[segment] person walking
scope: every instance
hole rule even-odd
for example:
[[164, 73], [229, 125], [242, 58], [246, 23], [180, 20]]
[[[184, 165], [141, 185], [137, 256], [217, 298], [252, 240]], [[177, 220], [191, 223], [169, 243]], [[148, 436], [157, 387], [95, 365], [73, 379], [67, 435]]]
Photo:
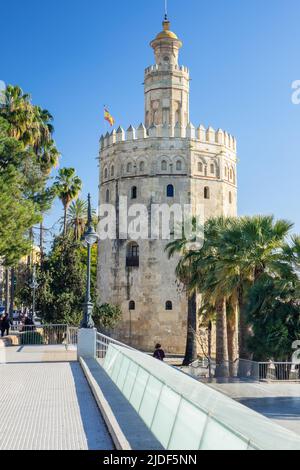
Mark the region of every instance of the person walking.
[[155, 349], [153, 356], [155, 358], [161, 361], [164, 361], [165, 357], [165, 353], [163, 349], [162, 348], [161, 344], [157, 343], [159, 344], [156, 344]]
[[6, 313], [2, 318], [0, 327], [1, 331], [1, 337], [5, 337], [4, 336], [6, 332], [6, 335], [9, 335], [10, 323], [9, 317]]

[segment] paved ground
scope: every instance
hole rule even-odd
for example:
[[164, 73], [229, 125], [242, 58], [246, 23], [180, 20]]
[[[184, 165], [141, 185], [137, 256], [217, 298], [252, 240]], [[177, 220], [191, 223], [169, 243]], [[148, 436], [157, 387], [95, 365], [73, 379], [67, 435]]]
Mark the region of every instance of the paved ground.
[[238, 401], [248, 407], [264, 415], [284, 427], [299, 434], [300, 434], [300, 383], [257, 383], [241, 382], [239, 383], [212, 383], [208, 385]]
[[48, 346], [29, 346], [23, 345], [25, 346], [6, 347], [8, 348], [0, 348], [0, 363], [26, 363], [33, 362], [31, 363], [42, 362], [68, 362], [77, 360], [77, 349], [73, 346], [69, 346], [67, 350], [64, 345]]
[[69, 362], [43, 363], [36, 361], [30, 361], [30, 356], [38, 360], [38, 352], [30, 353], [28, 348], [26, 355], [12, 351], [8, 353], [13, 356], [18, 355], [18, 362], [6, 364], [0, 364], [0, 449], [19, 450], [73, 450], [100, 449], [109, 450], [113, 449], [113, 445], [102, 418], [80, 366], [78, 362]]

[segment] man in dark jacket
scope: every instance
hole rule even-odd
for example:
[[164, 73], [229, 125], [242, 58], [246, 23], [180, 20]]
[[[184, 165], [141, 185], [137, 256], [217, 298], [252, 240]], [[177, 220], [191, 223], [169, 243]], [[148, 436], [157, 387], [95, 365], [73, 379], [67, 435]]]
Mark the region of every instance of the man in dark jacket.
[[165, 357], [165, 353], [160, 344], [158, 344], [155, 346], [155, 350], [153, 356], [153, 357], [161, 361], [164, 361]]
[[9, 335], [10, 323], [9, 317], [6, 313], [2, 318], [2, 319], [0, 323], [1, 336], [3, 337], [5, 334], [6, 331], [6, 335]]

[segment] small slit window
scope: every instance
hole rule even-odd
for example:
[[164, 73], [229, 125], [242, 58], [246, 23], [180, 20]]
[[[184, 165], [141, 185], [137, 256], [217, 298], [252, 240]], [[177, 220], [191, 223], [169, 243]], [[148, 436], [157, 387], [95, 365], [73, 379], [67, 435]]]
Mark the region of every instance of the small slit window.
[[232, 194], [233, 193], [229, 192], [229, 203], [232, 204]]
[[133, 186], [131, 190], [131, 199], [137, 199], [137, 187], [135, 186]]
[[213, 164], [210, 165], [210, 170], [211, 174], [215, 174], [215, 165]]
[[172, 185], [168, 185], [167, 188], [167, 197], [169, 198], [173, 198], [174, 196], [174, 186]]
[[139, 168], [140, 172], [143, 172], [145, 169], [145, 163], [144, 162], [140, 162]]
[[109, 169], [105, 168], [104, 173], [104, 178], [107, 179], [108, 179], [108, 170]]
[[181, 171], [182, 169], [182, 162], [178, 160], [176, 163], [176, 169], [177, 171]]
[[199, 162], [198, 165], [198, 172], [203, 173], [203, 163]]
[[204, 199], [210, 199], [210, 191], [209, 187], [205, 187], [204, 190]]
[[127, 165], [127, 173], [130, 173], [132, 170], [132, 165], [133, 164], [129, 163]]
[[168, 311], [172, 311], [173, 309], [173, 305], [171, 301], [167, 301], [166, 304], [165, 309]]
[[115, 170], [113, 165], [111, 168], [111, 177], [114, 177]]
[[110, 201], [110, 193], [108, 189], [106, 191], [105, 199], [106, 203], [109, 203]]
[[135, 301], [131, 300], [129, 303], [129, 309], [130, 311], [134, 311], [135, 309]]

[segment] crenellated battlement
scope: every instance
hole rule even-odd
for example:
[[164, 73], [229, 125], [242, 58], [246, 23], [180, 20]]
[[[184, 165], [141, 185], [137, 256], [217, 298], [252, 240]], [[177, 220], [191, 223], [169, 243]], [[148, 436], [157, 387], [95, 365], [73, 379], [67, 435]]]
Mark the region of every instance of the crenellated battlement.
[[169, 125], [157, 126], [153, 125], [148, 129], [142, 124], [136, 128], [131, 125], [126, 131], [121, 127], [111, 132], [101, 136], [100, 141], [101, 150], [102, 150], [120, 142], [129, 142], [142, 139], [157, 138], [177, 138], [194, 140], [198, 142], [223, 146], [235, 152], [237, 149], [237, 145], [235, 137], [234, 137], [222, 129], [215, 130], [210, 125], [207, 129], [202, 125], [196, 128], [192, 123], [189, 123], [187, 127], [181, 127], [178, 123], [174, 126], [167, 126]]
[[156, 64], [150, 66], [145, 69], [145, 75], [151, 74], [156, 72], [165, 71], [171, 72], [174, 71], [179, 71], [189, 75], [189, 68], [185, 66], [174, 64], [176, 65], [171, 64], [167, 65], [166, 64], [160, 65]]

